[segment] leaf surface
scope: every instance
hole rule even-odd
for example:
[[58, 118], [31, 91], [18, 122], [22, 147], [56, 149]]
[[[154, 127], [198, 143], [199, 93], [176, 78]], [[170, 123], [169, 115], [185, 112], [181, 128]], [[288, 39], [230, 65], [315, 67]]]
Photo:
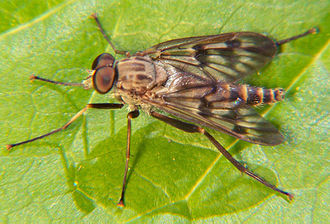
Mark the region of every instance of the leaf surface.
[[[193, 223], [216, 222], [250, 223], [263, 222], [301, 223], [306, 222], [327, 223], [329, 194], [328, 167], [329, 87], [329, 1], [323, 1], [227, 1], [162, 1], [151, 4], [144, 1], [41, 1], [35, 0], [33, 4], [20, 5], [14, 2], [5, 1], [1, 6], [4, 13], [0, 25], [0, 65], [1, 69], [0, 108], [0, 143], [2, 147], [0, 153], [0, 222], [67, 222], [137, 223], [160, 222]], [[117, 111], [90, 110], [65, 131], [35, 142], [18, 147], [8, 154], [4, 145], [41, 135], [61, 126], [88, 103], [105, 102], [115, 102], [109, 95], [101, 96], [93, 91], [29, 81], [29, 76], [35, 74], [54, 80], [78, 82], [85, 78], [94, 58], [102, 52], [113, 52], [89, 16], [95, 11], [118, 49], [133, 52], [144, 49], [160, 42], [176, 38], [236, 31], [251, 31], [265, 33], [276, 39], [284, 39], [303, 32], [316, 25], [322, 32], [284, 45], [271, 64], [244, 81], [248, 84], [270, 88], [282, 87], [287, 90], [286, 99], [274, 105], [257, 108], [259, 112], [280, 129], [287, 141], [273, 148], [250, 144], [211, 130], [212, 134], [240, 161], [269, 181], [294, 194], [296, 199], [290, 203], [283, 197], [239, 172], [201, 135], [184, 133], [149, 117], [143, 113], [133, 123], [131, 158], [124, 209], [118, 208], [124, 169], [126, 144], [126, 121], [127, 107]]]

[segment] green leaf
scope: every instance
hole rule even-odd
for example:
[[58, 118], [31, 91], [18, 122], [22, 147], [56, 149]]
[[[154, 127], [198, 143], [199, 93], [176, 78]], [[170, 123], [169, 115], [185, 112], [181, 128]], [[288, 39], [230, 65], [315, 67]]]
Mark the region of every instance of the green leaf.
[[[150, 3], [146, 1], [35, 1], [28, 4], [10, 1], [1, 2], [2, 13], [0, 27], [1, 104], [0, 111], [0, 163], [0, 222], [62, 222], [139, 223], [154, 222], [199, 223], [210, 222], [327, 223], [329, 194], [328, 168], [329, 84], [329, 1], [228, 1], [198, 0], [161, 1]], [[318, 26], [322, 32], [286, 44], [273, 62], [257, 75], [253, 75], [246, 80], [248, 84], [271, 88], [282, 87], [287, 90], [287, 97], [282, 103], [257, 109], [280, 129], [286, 140], [283, 144], [273, 147], [255, 145], [237, 140], [221, 133], [210, 131], [237, 159], [270, 182], [296, 195], [294, 201], [290, 203], [285, 198], [239, 172], [201, 135], [184, 133], [149, 117], [144, 113], [133, 121], [133, 129], [130, 167], [124, 208], [118, 208], [125, 163], [127, 108], [116, 111], [90, 110], [64, 131], [38, 141], [14, 148], [11, 152], [7, 152], [5, 145], [44, 134], [64, 124], [89, 102], [115, 102], [110, 96], [100, 96], [94, 91], [53, 85], [36, 81], [31, 83], [28, 77], [34, 74], [54, 80], [78, 82], [88, 75], [86, 71], [99, 53], [113, 52], [89, 16], [94, 12], [98, 13], [100, 19], [118, 49], [134, 52], [164, 41], [181, 37], [214, 34], [222, 32], [241, 31], [261, 32], [277, 39], [283, 39], [301, 33], [314, 26]]]

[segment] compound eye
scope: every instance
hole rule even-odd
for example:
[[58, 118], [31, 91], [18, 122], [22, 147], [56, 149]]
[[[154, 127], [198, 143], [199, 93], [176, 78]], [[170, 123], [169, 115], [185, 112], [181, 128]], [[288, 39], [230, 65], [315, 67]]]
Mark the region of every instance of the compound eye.
[[103, 53], [96, 57], [94, 61], [93, 62], [92, 66], [92, 70], [96, 70], [96, 69], [101, 67], [108, 66], [112, 67], [114, 62], [114, 58], [111, 54], [107, 53]]
[[106, 66], [104, 67], [98, 68], [95, 72], [93, 76], [93, 83], [94, 89], [98, 92], [102, 94], [104, 94], [110, 91], [113, 85], [115, 78], [115, 73], [113, 68], [108, 66]]

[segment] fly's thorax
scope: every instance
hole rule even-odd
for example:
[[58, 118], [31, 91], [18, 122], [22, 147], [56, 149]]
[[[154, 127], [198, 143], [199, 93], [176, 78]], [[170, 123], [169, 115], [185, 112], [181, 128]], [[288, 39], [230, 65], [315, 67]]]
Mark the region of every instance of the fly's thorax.
[[117, 89], [127, 92], [133, 93], [139, 95], [143, 95], [147, 91], [151, 89], [156, 86], [162, 85], [162, 83], [166, 81], [167, 77], [166, 72], [163, 67], [159, 65], [148, 56], [136, 56], [128, 58], [122, 60], [117, 63], [116, 68], [118, 75], [118, 80], [116, 85]]

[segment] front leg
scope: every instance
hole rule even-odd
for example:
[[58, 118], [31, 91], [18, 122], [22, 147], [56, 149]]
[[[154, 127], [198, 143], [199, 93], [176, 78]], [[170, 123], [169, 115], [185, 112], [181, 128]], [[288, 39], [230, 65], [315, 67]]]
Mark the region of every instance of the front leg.
[[103, 103], [91, 103], [93, 104], [88, 104], [81, 110], [75, 115], [65, 124], [63, 126], [52, 131], [37, 137], [20, 142], [6, 145], [7, 149], [9, 150], [17, 146], [35, 141], [51, 135], [63, 130], [64, 130], [72, 123], [78, 118], [88, 109], [94, 108], [95, 109], [119, 109], [123, 107], [123, 104]]
[[127, 143], [126, 156], [125, 171], [123, 181], [121, 197], [119, 203], [118, 201], [118, 206], [123, 207], [124, 207], [124, 193], [125, 195], [127, 177], [129, 160], [130, 158], [130, 151], [131, 133], [131, 120], [139, 116], [139, 111], [137, 110], [136, 110], [129, 112], [127, 115]]

